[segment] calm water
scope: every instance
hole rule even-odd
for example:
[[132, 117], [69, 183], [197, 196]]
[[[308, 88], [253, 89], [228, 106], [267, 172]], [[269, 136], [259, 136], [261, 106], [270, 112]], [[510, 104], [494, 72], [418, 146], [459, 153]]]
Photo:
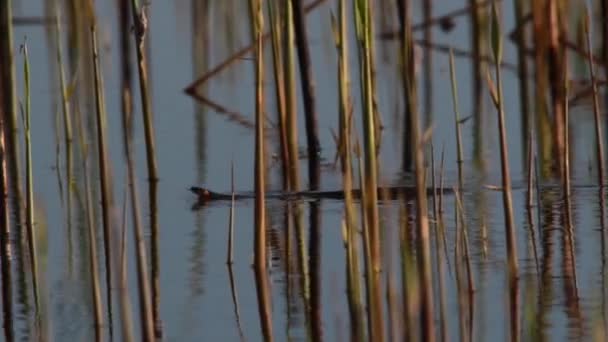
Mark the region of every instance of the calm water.
[[[251, 266], [253, 251], [253, 201], [239, 202], [235, 213], [236, 227], [234, 279], [238, 302], [238, 321], [235, 311], [225, 259], [229, 206], [221, 203], [194, 212], [189, 209], [194, 199], [185, 189], [196, 183], [222, 192], [230, 189], [230, 161], [235, 160], [236, 187], [245, 191], [253, 188], [253, 131], [229, 121], [224, 117], [195, 103], [181, 91], [205, 69], [203, 57], [193, 57], [192, 3], [186, 0], [170, 2], [154, 1], [151, 10], [150, 53], [159, 173], [159, 189], [161, 312], [165, 341], [232, 340], [261, 340], [254, 276]], [[518, 83], [513, 71], [504, 71], [504, 91], [512, 175], [517, 189], [513, 192], [520, 264], [519, 297], [522, 340], [532, 340], [533, 330], [550, 340], [587, 339], [606, 328], [605, 253], [597, 188], [573, 188], [573, 202], [578, 299], [573, 293], [571, 278], [565, 276], [564, 234], [561, 222], [562, 201], [558, 189], [541, 192], [541, 235], [534, 211], [535, 234], [540, 276], [534, 262], [526, 210]], [[87, 264], [77, 246], [73, 252], [68, 246], [55, 169], [54, 117], [58, 111], [58, 91], [50, 75], [49, 45], [44, 27], [23, 25], [15, 30], [15, 52], [26, 35], [31, 54], [34, 176], [37, 200], [46, 217], [46, 241], [41, 269], [44, 279], [45, 308], [51, 340], [91, 341], [93, 335]], [[473, 162], [473, 119], [463, 126], [467, 190], [465, 200], [475, 284], [473, 335], [475, 341], [500, 340], [508, 337], [506, 261], [501, 193], [476, 189], [481, 184], [499, 184], [500, 176], [497, 159], [496, 114], [484, 89], [482, 155], [487, 169], [482, 173]], [[320, 202], [320, 245], [311, 251], [318, 262], [323, 337], [327, 340], [345, 340], [349, 335], [349, 326], [341, 226], [344, 205], [336, 200]], [[308, 20], [318, 102], [319, 130], [324, 160], [331, 162], [336, 154], [330, 130], [338, 127], [336, 56], [331, 34], [330, 13], [334, 5], [331, 1], [310, 14]], [[277, 201], [268, 201], [273, 251], [270, 269], [273, 329], [276, 340], [306, 340], [305, 313], [300, 297], [289, 289], [298, 289], [296, 275], [287, 276], [277, 247], [284, 243], [283, 203]], [[113, 3], [97, 2], [100, 32], [116, 203], [122, 203], [125, 179], [120, 120], [118, 27]], [[396, 71], [397, 43], [379, 44], [377, 52], [378, 96], [385, 126], [381, 156], [381, 182], [387, 184], [398, 183], [401, 157], [401, 85]], [[456, 185], [455, 140], [447, 54], [433, 52], [433, 136], [437, 160], [441, 148], [445, 146], [447, 186]], [[253, 64], [244, 59], [209, 82], [206, 96], [253, 120]], [[211, 36], [207, 53], [209, 66], [214, 66], [249, 41], [246, 1], [234, 1], [240, 10], [229, 24], [213, 5], [210, 18]], [[572, 171], [576, 184], [591, 184], [596, 180], [593, 159], [593, 116], [585, 102], [571, 111]], [[396, 234], [399, 205], [389, 202], [381, 206], [387, 256], [398, 266]], [[471, 60], [458, 58], [456, 64], [459, 85], [461, 117], [472, 115]], [[455, 29], [448, 34], [434, 29], [435, 42], [470, 50], [468, 17], [456, 18]], [[139, 107], [139, 95], [135, 93], [136, 141], [140, 190], [146, 195], [144, 142]], [[458, 340], [458, 310], [454, 276], [446, 273], [449, 337]], [[43, 0], [25, 0], [15, 5], [15, 15], [43, 16]], [[18, 303], [16, 322], [17, 335], [28, 341], [32, 334], [27, 311]], [[453, 264], [454, 200], [448, 196], [445, 202], [450, 260]], [[339, 173], [326, 169], [322, 176], [322, 189], [335, 189], [341, 186]], [[436, 3], [434, 16], [465, 6], [465, 0]], [[267, 77], [268, 116], [275, 118], [272, 76]], [[503, 10], [505, 30], [513, 29], [512, 7], [509, 1]], [[504, 60], [516, 62], [514, 45], [506, 40]], [[135, 265], [131, 261], [131, 292], [136, 294]], [[274, 167], [271, 188], [279, 188], [278, 167]], [[353, 86], [355, 113], [359, 115], [358, 87]], [[300, 123], [300, 146], [305, 146], [304, 124]], [[115, 331], [118, 335], [118, 312], [114, 311]], [[17, 68], [21, 71], [22, 57], [16, 54]], [[304, 203], [306, 222], [308, 227], [308, 203]], [[224, 28], [233, 25], [232, 39]], [[353, 49], [351, 67], [355, 69], [356, 61]], [[418, 8], [413, 21], [421, 22]], [[361, 127], [360, 116], [356, 116], [356, 126]], [[300, 174], [306, 174], [303, 162]]]

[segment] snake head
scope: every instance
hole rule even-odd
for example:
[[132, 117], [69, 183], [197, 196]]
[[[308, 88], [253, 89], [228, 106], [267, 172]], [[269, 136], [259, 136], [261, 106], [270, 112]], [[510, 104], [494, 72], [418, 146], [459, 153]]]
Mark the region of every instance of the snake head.
[[204, 203], [212, 199], [211, 197], [212, 197], [211, 193], [208, 189], [194, 186], [191, 186], [189, 190], [196, 195], [197, 195], [199, 204], [200, 203]]

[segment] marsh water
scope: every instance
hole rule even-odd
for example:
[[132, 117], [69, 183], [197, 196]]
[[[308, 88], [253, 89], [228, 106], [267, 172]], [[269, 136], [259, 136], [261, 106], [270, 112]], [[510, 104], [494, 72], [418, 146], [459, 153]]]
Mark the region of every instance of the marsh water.
[[[159, 172], [158, 190], [160, 299], [163, 341], [262, 340], [254, 273], [252, 269], [254, 221], [253, 200], [238, 201], [235, 208], [234, 264], [230, 273], [226, 263], [230, 202], [214, 203], [192, 211], [196, 198], [187, 190], [192, 184], [229, 193], [231, 165], [234, 161], [236, 190], [253, 190], [254, 130], [188, 97], [182, 89], [250, 41], [247, 1], [228, 1], [229, 7], [213, 2], [205, 9], [196, 0], [152, 1], [149, 11], [149, 60]], [[575, 280], [572, 276], [572, 260], [565, 250], [566, 240], [562, 222], [563, 202], [558, 180], [542, 177], [530, 227], [527, 208], [525, 136], [522, 129], [518, 80], [514, 68], [506, 66], [503, 79], [520, 273], [517, 283], [521, 340], [603, 340], [608, 321], [606, 303], [606, 248], [599, 188], [595, 187], [597, 171], [594, 155], [593, 116], [590, 102], [585, 99], [570, 104], [570, 119]], [[23, 59], [17, 51], [25, 36], [30, 50], [32, 75], [32, 134], [35, 192], [37, 208], [41, 288], [46, 336], [55, 341], [90, 341], [94, 335], [88, 268], [83, 248], [84, 222], [78, 221], [69, 237], [57, 179], [55, 121], [59, 111], [59, 92], [55, 80], [53, 44], [43, 25], [22, 25], [14, 28], [16, 70], [21, 70]], [[475, 291], [472, 304], [471, 336], [474, 341], [505, 340], [514, 333], [509, 333], [507, 266], [501, 193], [489, 188], [500, 185], [496, 112], [484, 87], [479, 118], [474, 113], [471, 58], [455, 57], [461, 117], [471, 117], [463, 125], [465, 187], [463, 191]], [[308, 316], [299, 274], [287, 266], [293, 256], [285, 256], [285, 202], [270, 198], [267, 203], [270, 255], [270, 283], [273, 334], [276, 341], [318, 339], [343, 341], [349, 339], [351, 328], [346, 294], [345, 257], [342, 229], [344, 203], [338, 200], [303, 201], [305, 227], [317, 220], [318, 226], [306, 231], [305, 246], [309, 256], [317, 314]], [[339, 168], [333, 167], [336, 149], [332, 133], [338, 126], [337, 58], [330, 21], [335, 1], [326, 1], [307, 16], [318, 107], [322, 162], [321, 189], [336, 190], [342, 186]], [[398, 74], [398, 41], [376, 41], [377, 94], [384, 127], [381, 137], [379, 181], [383, 185], [411, 184], [411, 175], [401, 171], [403, 131], [401, 79]], [[120, 223], [126, 180], [121, 131], [118, 28], [115, 2], [96, 2], [107, 107], [111, 166], [116, 208], [114, 215]], [[419, 82], [420, 109], [431, 131], [436, 165], [445, 150], [445, 183], [449, 188], [457, 184], [455, 135], [448, 55], [432, 49], [432, 73], [429, 83]], [[254, 71], [251, 56], [242, 58], [207, 82], [203, 90], [207, 97], [254, 122]], [[380, 207], [385, 264], [398, 272], [398, 252], [399, 202], [382, 200]], [[454, 27], [449, 33], [433, 26], [433, 43], [469, 51], [471, 45], [469, 16], [454, 17]], [[15, 285], [15, 327], [18, 340], [34, 339], [32, 306]], [[458, 302], [454, 274], [446, 273], [448, 332], [449, 340], [459, 340]], [[139, 186], [144, 192], [146, 181], [144, 142], [139, 101], [135, 101], [135, 145]], [[447, 255], [453, 264], [455, 229], [454, 197], [446, 194], [444, 206], [447, 229]], [[33, 17], [46, 16], [44, 0], [25, 0], [14, 3], [14, 16]], [[271, 49], [266, 44], [266, 110], [271, 122], [276, 118], [271, 69]], [[387, 10], [377, 9], [377, 16], [387, 17], [376, 28], [377, 33], [399, 28], [392, 2]], [[468, 6], [462, 1], [434, 1], [433, 17]], [[279, 160], [270, 158], [268, 189], [281, 190]], [[505, 37], [515, 25], [510, 1], [501, 9]], [[587, 77], [584, 61], [572, 56], [571, 79]], [[361, 128], [359, 88], [353, 81], [355, 127]], [[503, 61], [516, 65], [516, 47], [506, 38]], [[278, 139], [271, 129], [267, 137], [271, 151], [278, 155]], [[119, 314], [113, 313], [113, 339], [120, 342]], [[422, 22], [421, 10], [414, 4], [413, 22]], [[305, 147], [304, 121], [300, 120], [300, 146]], [[317, 319], [321, 330], [310, 331], [310, 317]], [[130, 273], [131, 294], [137, 293], [134, 273]], [[318, 206], [318, 218], [309, 218], [310, 206]], [[305, 185], [306, 160], [300, 164]], [[351, 65], [356, 66], [356, 54], [351, 52]], [[21, 89], [23, 83], [20, 71], [16, 76]], [[130, 255], [129, 271], [136, 268]], [[149, 213], [144, 209], [146, 228]]]

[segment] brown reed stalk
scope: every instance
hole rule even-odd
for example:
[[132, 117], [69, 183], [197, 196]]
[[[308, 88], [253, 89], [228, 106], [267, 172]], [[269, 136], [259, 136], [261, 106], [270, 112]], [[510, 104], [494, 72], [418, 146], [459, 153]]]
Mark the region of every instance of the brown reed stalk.
[[536, 243], [536, 239], [534, 229], [534, 223], [532, 211], [533, 209], [533, 179], [534, 175], [533, 172], [534, 164], [533, 155], [533, 151], [532, 132], [531, 131], [526, 135], [528, 136], [527, 151], [527, 198], [526, 209], [528, 218], [528, 222], [530, 229], [530, 237], [532, 245], [535, 264], [535, 268], [538, 276], [540, 273]]
[[376, 139], [375, 113], [373, 105], [374, 93], [372, 77], [372, 39], [371, 35], [373, 22], [371, 15], [370, 1], [364, 0], [357, 0], [353, 2], [355, 9], [356, 23], [356, 27], [359, 44], [359, 58], [363, 111], [362, 115], [363, 119], [364, 162], [365, 168], [362, 191], [366, 196], [364, 204], [365, 219], [364, 230], [369, 237], [369, 260], [367, 272], [368, 284], [370, 330], [369, 335], [373, 341], [383, 341], [384, 337], [381, 285], [381, 272], [382, 262], [380, 246], [380, 233], [378, 207], [377, 180]]
[[[305, 18], [305, 12], [302, 0], [291, 0], [293, 15], [293, 24], [297, 46], [297, 51], [301, 74], [301, 83], [305, 112], [305, 124], [307, 140], [309, 187], [312, 191], [318, 189], [320, 180], [320, 158], [319, 160], [320, 146], [318, 136], [318, 128], [316, 108], [316, 100], [315, 96], [313, 70], [308, 43], [308, 36]], [[263, 45], [260, 41], [260, 47]]]
[[[83, 156], [82, 158], [84, 174], [84, 179], [87, 227], [87, 239], [89, 246], [89, 264], [91, 280], [91, 295], [93, 299], [93, 305], [95, 325], [95, 331], [96, 341], [103, 341], [102, 328], [104, 324], [104, 320], [101, 293], [99, 278], [99, 269], [97, 265], [97, 245], [95, 230], [96, 225], [93, 218], [93, 207], [92, 192], [89, 177], [90, 173], [88, 151], [88, 144], [82, 136], [81, 139], [81, 148]], [[84, 134], [84, 129], [81, 127], [81, 134]], [[109, 292], [107, 297], [110, 297]]]
[[111, 289], [113, 268], [111, 260], [113, 255], [112, 251], [111, 216], [111, 211], [113, 204], [113, 200], [111, 196], [109, 173], [107, 162], [108, 156], [106, 138], [106, 123], [103, 94], [103, 84], [98, 51], [96, 25], [93, 21], [90, 27], [94, 75], [96, 114], [98, 157], [100, 176], [101, 202], [102, 209], [104, 244], [106, 275], [106, 285], [108, 314], [111, 322], [112, 312], [112, 300]]
[[24, 86], [25, 84], [24, 94], [25, 110], [21, 106], [22, 116], [24, 113], [24, 128], [26, 156], [26, 224], [32, 276], [33, 292], [36, 310], [38, 315], [40, 308], [39, 297], [38, 278], [37, 255], [36, 240], [34, 234], [35, 225], [34, 216], [33, 177], [31, 138], [31, 109], [30, 86], [30, 70], [28, 50], [26, 41], [21, 46], [21, 51], [24, 57]]
[[283, 39], [283, 33], [281, 29], [281, 20], [279, 17], [281, 13], [280, 6], [279, 2], [274, 0], [267, 1], [268, 7], [272, 41], [273, 67], [275, 86], [275, 92], [278, 122], [281, 166], [281, 171], [283, 190], [289, 190], [289, 179], [288, 174], [289, 162], [287, 138], [285, 94], [284, 68]]
[[421, 329], [422, 339], [426, 341], [435, 341], [434, 328], [432, 282], [429, 229], [427, 199], [427, 192], [425, 184], [425, 179], [424, 157], [422, 135], [420, 131], [418, 112], [416, 103], [415, 80], [413, 69], [413, 51], [409, 33], [409, 24], [406, 19], [408, 15], [408, 5], [403, 2], [401, 11], [403, 16], [402, 23], [405, 26], [402, 47], [405, 80], [404, 87], [407, 94], [409, 109], [409, 117], [404, 120], [410, 120], [412, 148], [416, 183], [417, 235], [417, 257], [419, 277], [418, 277], [421, 301]]
[[569, 252], [569, 257], [572, 262], [572, 278], [575, 289], [577, 287], [576, 256], [574, 252], [574, 228], [572, 216], [571, 189], [569, 156], [570, 150], [569, 125], [569, 110], [568, 95], [569, 89], [568, 82], [568, 67], [567, 58], [564, 56], [563, 61], [562, 71], [564, 75], [563, 79], [562, 90], [564, 94], [564, 138], [563, 136], [564, 144], [563, 183], [562, 182], [564, 197], [566, 230], [567, 234], [565, 234], [566, 240], [570, 247], [564, 252]]
[[59, 75], [59, 83], [61, 94], [61, 105], [63, 117], [63, 123], [65, 150], [65, 159], [66, 181], [67, 190], [66, 195], [66, 213], [67, 219], [68, 237], [71, 242], [71, 219], [73, 171], [73, 160], [72, 143], [73, 137], [68, 91], [65, 81], [65, 74], [63, 64], [61, 29], [60, 22], [61, 24], [59, 6], [57, 5], [55, 9], [55, 29], [57, 44], [57, 60]]
[[[152, 310], [152, 301], [150, 292], [150, 279], [148, 273], [148, 265], [146, 247], [146, 242], [142, 225], [139, 202], [139, 195], [137, 187], [136, 173], [133, 152], [133, 141], [132, 130], [129, 130], [127, 126], [123, 124], [123, 140], [126, 145], [125, 149], [126, 155], [128, 183], [132, 217], [133, 232], [135, 248], [137, 281], [138, 287], [140, 327], [142, 339], [146, 341], [150, 341], [154, 339], [154, 320]], [[123, 117], [123, 122], [127, 119]]]
[[[529, 105], [528, 64], [526, 53], [527, 40], [524, 19], [526, 11], [525, 5], [528, 3], [523, 0], [514, 0], [514, 11], [517, 29], [515, 38], [517, 43], [517, 61], [519, 88], [520, 111], [521, 115], [522, 135], [526, 135], [531, 132], [532, 124], [532, 118], [530, 114]], [[526, 145], [530, 139], [526, 138], [526, 144], [523, 144], [523, 156], [527, 149]]]
[[127, 238], [127, 214], [129, 187], [128, 168], [126, 174], [124, 188], [122, 222], [120, 228], [119, 253], [119, 258], [114, 260], [118, 261], [117, 268], [119, 271], [118, 287], [120, 312], [121, 317], [122, 339], [129, 342], [134, 341], [133, 332], [133, 322], [131, 312], [131, 302], [129, 294], [128, 279]]
[[509, 167], [507, 137], [504, 114], [502, 88], [501, 70], [499, 66], [502, 56], [502, 39], [500, 25], [496, 6], [493, 3], [492, 8], [491, 30], [493, 55], [496, 61], [496, 74], [497, 92], [492, 94], [497, 111], [498, 117], [498, 127], [501, 164], [502, 188], [505, 228], [505, 233], [509, 271], [509, 277], [513, 279], [517, 278], [518, 270], [517, 251], [515, 233], [515, 225], [513, 215], [513, 210], [511, 188], [511, 181]]
[[554, 139], [554, 154], [557, 164], [558, 172], [563, 178], [564, 164], [564, 140], [563, 142], [565, 121], [564, 119], [565, 103], [564, 89], [562, 85], [564, 82], [563, 78], [565, 73], [561, 68], [564, 66], [565, 52], [560, 43], [561, 36], [565, 35], [562, 31], [562, 26], [560, 22], [559, 15], [558, 0], [547, 0], [548, 21], [547, 23], [549, 39], [548, 40], [548, 56], [547, 54], [549, 73], [549, 81], [552, 97], [552, 107], [554, 115], [553, 133]]
[[[604, 66], [608, 65], [608, 0], [601, 0], [601, 14], [602, 40], [602, 58]], [[604, 78], [608, 80], [608, 70], [604, 69]]]
[[264, 75], [263, 42], [262, 38], [263, 24], [262, 0], [250, 0], [250, 11], [252, 39], [257, 42], [255, 64], [255, 78], [256, 82], [255, 93], [256, 130], [255, 133], [255, 164], [254, 168], [255, 186], [255, 240], [254, 244], [255, 258], [254, 266], [263, 273], [265, 273], [266, 267], [266, 234], [265, 230], [266, 226], [265, 213], [265, 171], [264, 162], [265, 158], [264, 149]]
[[400, 47], [401, 59], [403, 64], [401, 73], [403, 86], [404, 118], [403, 121], [404, 126], [403, 131], [403, 163], [402, 167], [404, 171], [411, 171], [415, 151], [413, 149], [414, 144], [411, 123], [411, 116], [415, 108], [414, 104], [417, 96], [415, 74], [415, 64], [412, 31], [411, 32], [410, 4], [410, 0], [399, 0], [397, 1], [400, 24]]
[[593, 107], [595, 127], [596, 143], [596, 160], [598, 167], [598, 185], [603, 188], [604, 184], [605, 175], [604, 162], [604, 135], [600, 115], [599, 102], [594, 63], [591, 58], [592, 53], [591, 36], [591, 30], [589, 22], [590, 15], [588, 10], [585, 6], [585, 11], [584, 28], [586, 36], [587, 53], [589, 57], [588, 60], [589, 73], [591, 78], [593, 102]]
[[339, 0], [338, 5], [338, 18], [332, 17], [332, 23], [338, 56], [339, 110], [339, 134], [338, 149], [340, 156], [342, 178], [344, 194], [345, 222], [345, 239], [347, 258], [347, 279], [348, 299], [353, 341], [362, 341], [364, 337], [364, 327], [363, 304], [361, 300], [361, 291], [359, 261], [359, 243], [352, 192], [353, 177], [352, 172], [351, 116], [352, 112], [352, 106], [350, 92], [350, 74], [348, 62], [348, 46], [347, 13], [345, 0]]
[[[2, 85], [2, 93], [0, 97], [2, 101], [1, 108], [3, 109], [6, 151], [7, 153], [6, 165], [8, 173], [8, 179], [9, 193], [14, 215], [17, 226], [21, 226], [23, 222], [22, 203], [23, 198], [20, 177], [19, 146], [18, 144], [19, 126], [17, 116], [17, 93], [15, 77], [15, 69], [12, 49], [13, 45], [12, 16], [12, 0], [5, 0], [0, 7], [0, 37], [4, 37], [0, 41], [0, 78]], [[21, 236], [18, 229], [18, 236]]]
[[[7, 108], [3, 99], [7, 93], [4, 88], [8, 85], [3, 73], [0, 79], [0, 114], [0, 194], [1, 198], [0, 203], [0, 260], [1, 274], [3, 280], [1, 284], [2, 298], [3, 325], [4, 337], [6, 341], [14, 341], [13, 320], [12, 289], [12, 277], [10, 239], [11, 233], [9, 208], [8, 183], [5, 136], [5, 115]], [[4, 14], [0, 19], [0, 26], [4, 25], [3, 21], [6, 17]], [[0, 27], [0, 31], [4, 28]]]
[[282, 50], [284, 54], [284, 78], [286, 121], [286, 128], [288, 151], [289, 165], [288, 174], [290, 191], [299, 191], [300, 187], [299, 174], [298, 145], [297, 108], [297, 100], [295, 80], [295, 61], [294, 40], [293, 13], [291, 1], [285, 1], [283, 8], [283, 26], [285, 34], [284, 45]]
[[[433, 68], [432, 70], [433, 62], [433, 49], [424, 49], [423, 54], [423, 87], [425, 95], [424, 100], [425, 129], [431, 126], [433, 118]], [[433, 8], [433, 0], [423, 0], [422, 5], [422, 9], [424, 21], [427, 22], [431, 20]], [[433, 30], [431, 26], [426, 26], [424, 29], [424, 40], [430, 43], [433, 41]]]
[[157, 190], [158, 180], [158, 171], [156, 158], [154, 124], [153, 112], [152, 111], [147, 67], [148, 63], [147, 53], [145, 45], [146, 37], [148, 30], [148, 22], [146, 10], [148, 5], [144, 4], [140, 4], [139, 0], [131, 0], [131, 9], [133, 17], [137, 62], [144, 129], [146, 152], [148, 179], [148, 197], [150, 221], [151, 239], [151, 251], [152, 261], [151, 265], [152, 293], [152, 299], [154, 323], [154, 331], [157, 338], [162, 337], [162, 323], [160, 317], [160, 294], [159, 245], [158, 206]]

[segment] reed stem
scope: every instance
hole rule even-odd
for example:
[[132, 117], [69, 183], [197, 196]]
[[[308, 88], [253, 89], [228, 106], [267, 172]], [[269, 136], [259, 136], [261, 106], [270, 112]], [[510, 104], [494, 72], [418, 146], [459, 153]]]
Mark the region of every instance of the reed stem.
[[24, 125], [26, 157], [26, 224], [30, 258], [30, 263], [32, 275], [33, 289], [34, 298], [37, 315], [39, 315], [40, 305], [39, 300], [38, 277], [37, 256], [36, 239], [34, 235], [34, 216], [33, 177], [31, 137], [31, 110], [30, 87], [30, 70], [28, 50], [26, 41], [21, 47], [24, 58], [24, 80], [25, 88], [24, 92], [25, 112]]

